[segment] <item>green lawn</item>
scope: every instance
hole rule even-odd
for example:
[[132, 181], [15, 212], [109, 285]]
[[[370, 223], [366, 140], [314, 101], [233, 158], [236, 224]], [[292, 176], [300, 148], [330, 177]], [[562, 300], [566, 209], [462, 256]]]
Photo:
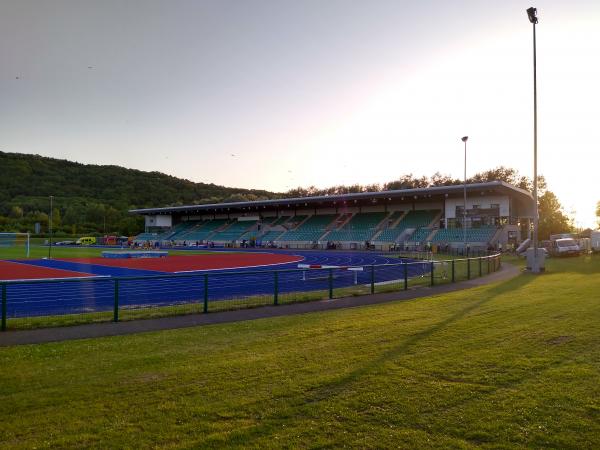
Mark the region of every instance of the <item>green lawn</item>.
[[[51, 258], [77, 258], [100, 257], [103, 251], [112, 250], [119, 251], [119, 249], [81, 246], [82, 247], [73, 247], [53, 246], [51, 252]], [[13, 247], [0, 247], [0, 260], [13, 259], [26, 259], [25, 247], [20, 246]], [[30, 251], [30, 258], [33, 259], [48, 257], [49, 247], [37, 244], [32, 244]], [[215, 252], [204, 250], [168, 250], [170, 255], [214, 254]]]
[[319, 448], [357, 447], [464, 448], [487, 447], [600, 448], [600, 257], [548, 261], [548, 273], [538, 276], [524, 274], [510, 281], [470, 290], [410, 301], [336, 311], [128, 336], [0, 349], [0, 424], [0, 440], [5, 448], [95, 447], [100, 448], [186, 447]]

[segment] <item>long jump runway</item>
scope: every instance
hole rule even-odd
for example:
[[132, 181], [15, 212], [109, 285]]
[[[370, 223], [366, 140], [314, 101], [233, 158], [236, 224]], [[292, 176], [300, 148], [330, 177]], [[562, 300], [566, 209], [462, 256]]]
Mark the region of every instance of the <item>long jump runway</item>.
[[[375, 265], [377, 283], [404, 278], [404, 268], [399, 259], [363, 252], [266, 251], [229, 252], [223, 251], [206, 255], [172, 256], [164, 258], [116, 259], [105, 258], [13, 261], [0, 262], [0, 280], [27, 280], [7, 284], [7, 314], [8, 318], [88, 313], [93, 312], [110, 311], [114, 308], [115, 290], [115, 277], [119, 277], [118, 296], [120, 308], [139, 308], [157, 306], [169, 306], [202, 301], [207, 288], [209, 301], [243, 300], [249, 297], [274, 294], [276, 280], [279, 294], [329, 289], [329, 269], [299, 270], [298, 263], [313, 265], [363, 267], [362, 271], [355, 272], [341, 269], [333, 269], [333, 287], [338, 288], [371, 283], [371, 265]], [[429, 272], [425, 262], [408, 265], [408, 277], [422, 276]]]

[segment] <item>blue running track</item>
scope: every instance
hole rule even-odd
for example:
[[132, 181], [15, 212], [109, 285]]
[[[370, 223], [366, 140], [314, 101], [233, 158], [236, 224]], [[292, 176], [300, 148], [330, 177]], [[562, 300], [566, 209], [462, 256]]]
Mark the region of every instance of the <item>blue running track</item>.
[[[264, 267], [203, 271], [186, 274], [176, 274], [85, 264], [71, 261], [53, 260], [31, 260], [28, 264], [94, 274], [96, 278], [85, 280], [77, 280], [9, 282], [7, 286], [7, 318], [14, 318], [112, 311], [114, 306], [116, 280], [118, 279], [118, 291], [119, 307], [125, 309], [176, 305], [202, 302], [205, 294], [205, 274], [208, 274], [208, 297], [210, 302], [231, 300], [242, 301], [249, 297], [261, 295], [273, 295], [277, 276], [278, 293], [285, 294], [329, 289], [329, 269], [299, 270], [296, 263]], [[405, 268], [402, 260], [366, 252], [330, 252], [294, 250], [281, 253], [304, 256], [304, 264], [364, 267], [363, 271], [356, 272], [345, 270], [333, 269], [333, 289], [355, 285], [368, 285], [371, 281], [371, 265], [374, 265], [375, 283], [403, 281]], [[429, 263], [407, 261], [408, 277], [424, 276], [429, 273]]]

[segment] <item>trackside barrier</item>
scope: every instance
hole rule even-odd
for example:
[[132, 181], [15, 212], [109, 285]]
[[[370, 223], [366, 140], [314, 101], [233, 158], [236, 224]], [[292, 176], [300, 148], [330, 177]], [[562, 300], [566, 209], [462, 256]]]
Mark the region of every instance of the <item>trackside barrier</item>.
[[[332, 299], [340, 297], [398, 291], [466, 280], [476, 275], [483, 276], [499, 270], [501, 266], [500, 254], [445, 260], [405, 260], [396, 264], [373, 265], [361, 267], [339, 267], [331, 266], [294, 269], [208, 273], [204, 272], [130, 277], [97, 277], [70, 279], [0, 281], [1, 309], [0, 327], [3, 332], [8, 328], [32, 328], [104, 321], [115, 321], [185, 314], [201, 313], [308, 301]], [[471, 270], [475, 263], [478, 270]]]

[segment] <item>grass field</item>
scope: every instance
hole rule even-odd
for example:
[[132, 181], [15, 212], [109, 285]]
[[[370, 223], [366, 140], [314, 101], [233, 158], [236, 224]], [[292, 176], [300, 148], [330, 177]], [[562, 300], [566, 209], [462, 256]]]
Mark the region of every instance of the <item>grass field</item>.
[[0, 349], [1, 379], [0, 440], [4, 448], [95, 447], [245, 447], [260, 448], [349, 447], [473, 448], [478, 447], [599, 448], [600, 440], [600, 257], [548, 261], [548, 273], [538, 276], [524, 274], [512, 280], [480, 288], [410, 301], [305, 315], [119, 337]]
[[[83, 246], [79, 247], [67, 246], [53, 246], [51, 252], [52, 258], [77, 258], [100, 257], [103, 251], [112, 250], [119, 250], [115, 249], [96, 247], [89, 247]], [[0, 247], [0, 259], [26, 259], [24, 246], [15, 246], [13, 247]], [[32, 244], [29, 258], [36, 259], [48, 257], [49, 248], [47, 246]], [[203, 250], [169, 250], [169, 255], [174, 255], [214, 254], [214, 252]]]

